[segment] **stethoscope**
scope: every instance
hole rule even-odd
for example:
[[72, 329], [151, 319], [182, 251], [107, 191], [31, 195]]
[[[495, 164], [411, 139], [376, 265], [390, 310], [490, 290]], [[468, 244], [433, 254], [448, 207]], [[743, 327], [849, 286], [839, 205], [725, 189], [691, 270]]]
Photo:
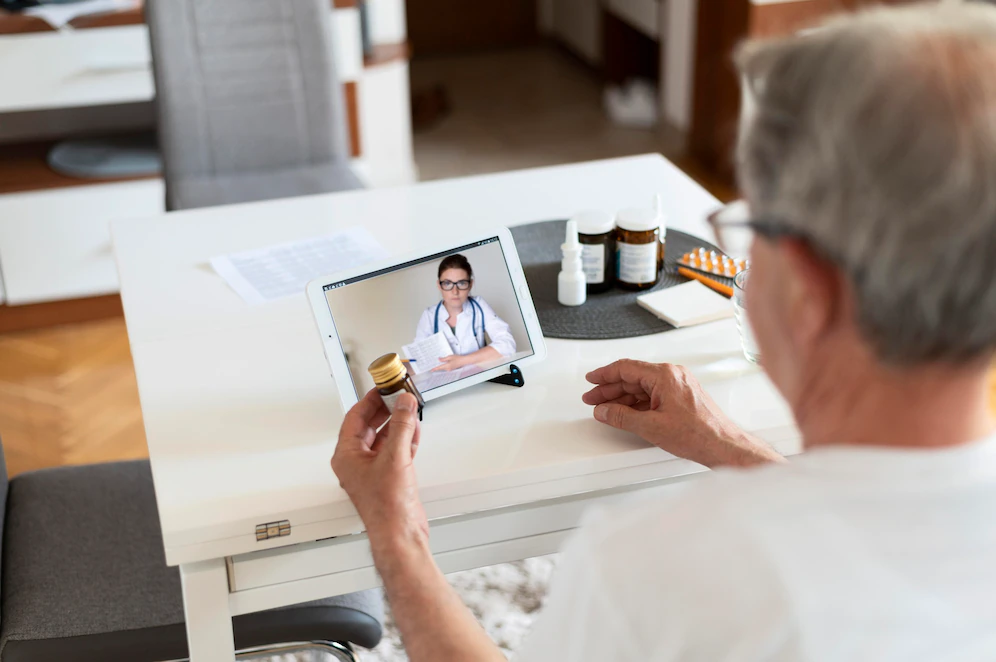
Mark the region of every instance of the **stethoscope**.
[[[469, 298], [472, 310], [472, 330], [474, 334], [475, 341], [478, 341], [479, 349], [483, 349], [486, 338], [486, 318], [483, 309], [480, 304], [476, 301], [474, 297]], [[434, 333], [439, 333], [439, 313], [443, 305], [442, 300], [437, 305], [435, 313]], [[476, 323], [477, 310], [480, 310], [482, 319], [481, 336], [480, 341], [475, 331]]]

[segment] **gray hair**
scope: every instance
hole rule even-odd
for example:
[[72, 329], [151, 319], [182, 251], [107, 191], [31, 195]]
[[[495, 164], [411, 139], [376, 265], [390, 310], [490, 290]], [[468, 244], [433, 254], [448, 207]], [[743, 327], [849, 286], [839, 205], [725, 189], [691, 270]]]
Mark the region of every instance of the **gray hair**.
[[747, 43], [739, 50], [736, 61], [751, 93], [750, 113], [744, 117], [737, 155], [740, 184], [755, 217], [783, 224], [840, 266], [856, 289], [859, 326], [883, 362], [911, 365], [934, 361], [957, 362], [982, 358], [996, 349], [996, 7], [979, 4], [933, 4], [873, 9], [838, 18], [817, 30], [785, 39]]

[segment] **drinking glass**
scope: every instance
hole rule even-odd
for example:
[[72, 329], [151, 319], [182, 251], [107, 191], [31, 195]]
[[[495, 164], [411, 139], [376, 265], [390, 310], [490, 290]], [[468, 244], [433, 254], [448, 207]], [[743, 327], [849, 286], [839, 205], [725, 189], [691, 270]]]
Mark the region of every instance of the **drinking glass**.
[[742, 348], [746, 359], [753, 364], [760, 364], [760, 352], [757, 346], [756, 340], [748, 318], [746, 308], [745, 292], [750, 272], [750, 268], [738, 273], [734, 279], [734, 293], [733, 300], [736, 322], [741, 338]]

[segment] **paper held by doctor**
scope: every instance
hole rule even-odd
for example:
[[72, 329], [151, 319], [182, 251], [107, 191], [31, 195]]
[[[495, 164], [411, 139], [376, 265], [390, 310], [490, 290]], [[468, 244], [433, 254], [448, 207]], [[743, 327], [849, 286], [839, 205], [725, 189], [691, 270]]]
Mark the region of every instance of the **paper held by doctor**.
[[410, 362], [415, 375], [429, 372], [442, 364], [439, 358], [453, 355], [453, 350], [442, 332], [437, 332], [421, 340], [403, 346], [402, 350]]

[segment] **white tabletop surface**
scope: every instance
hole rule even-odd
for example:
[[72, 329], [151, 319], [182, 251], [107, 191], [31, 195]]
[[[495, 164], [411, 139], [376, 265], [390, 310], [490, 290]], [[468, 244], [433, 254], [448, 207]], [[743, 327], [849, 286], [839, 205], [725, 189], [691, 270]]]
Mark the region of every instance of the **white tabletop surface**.
[[[659, 154], [628, 158], [427, 183], [404, 188], [352, 192], [174, 213], [157, 218], [115, 222], [112, 227], [127, 323], [137, 375], [168, 560], [177, 563], [261, 549], [252, 535], [253, 524], [290, 518], [295, 535], [262, 546], [273, 546], [356, 531], [359, 520], [328, 466], [342, 413], [305, 296], [254, 306], [244, 303], [208, 266], [210, 257], [364, 225], [393, 254], [496, 226], [567, 217], [580, 209], [614, 209], [650, 204], [653, 193], [662, 192], [670, 227], [705, 236], [704, 216], [719, 203]], [[607, 487], [622, 482], [684, 474], [696, 467], [596, 422], [580, 399], [587, 371], [622, 356], [692, 365], [722, 407], [741, 425], [791, 449], [796, 435], [788, 410], [763, 374], [755, 369], [736, 376], [723, 371], [728, 359], [739, 356], [739, 339], [732, 319], [659, 335], [615, 341], [548, 341], [549, 359], [526, 370], [524, 389], [484, 384], [430, 403], [416, 466], [430, 517]]]

